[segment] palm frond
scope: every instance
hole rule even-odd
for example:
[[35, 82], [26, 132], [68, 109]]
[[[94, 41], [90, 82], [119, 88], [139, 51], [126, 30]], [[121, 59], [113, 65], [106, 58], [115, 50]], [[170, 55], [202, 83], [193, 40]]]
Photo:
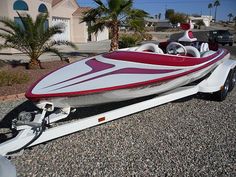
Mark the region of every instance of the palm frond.
[[61, 52], [56, 48], [50, 47], [49, 48], [47, 47], [43, 49], [45, 50], [41, 51], [44, 53], [53, 53], [57, 55], [59, 57], [60, 57], [61, 60], [63, 60], [63, 56]]
[[21, 28], [19, 29], [25, 30], [23, 31], [29, 34], [27, 35], [33, 35], [33, 20], [29, 14], [26, 14], [26, 16], [21, 15], [18, 11], [17, 13], [23, 25], [23, 29]]
[[17, 50], [23, 53], [26, 53], [28, 55], [30, 52], [25, 49], [24, 46], [16, 44], [10, 43], [3, 43], [5, 44], [0, 44], [0, 50], [4, 49], [5, 48], [12, 48]]
[[0, 33], [0, 38], [7, 40], [8, 39], [12, 37], [12, 35], [7, 33]]
[[0, 50], [5, 49], [3, 48], [8, 48], [6, 45], [2, 44], [0, 44]]
[[88, 27], [88, 31], [91, 33], [95, 33], [96, 34], [100, 31], [102, 31], [105, 27], [106, 26], [104, 22], [102, 22], [98, 23], [100, 22], [97, 23], [92, 25]]
[[3, 31], [0, 34], [0, 38], [2, 38], [6, 41], [0, 45], [0, 49], [5, 48], [13, 48], [18, 50], [26, 54], [30, 57], [31, 61], [38, 61], [38, 59], [43, 53], [48, 52], [52, 52], [57, 54], [61, 58], [62, 56], [58, 50], [53, 46], [63, 45], [67, 45], [76, 48], [76, 47], [72, 42], [64, 41], [50, 41], [55, 34], [59, 34], [63, 32], [63, 25], [56, 25], [51, 27], [45, 28], [45, 23], [48, 17], [48, 14], [39, 14], [34, 21], [30, 15], [26, 14], [21, 15], [19, 12], [18, 15], [22, 22], [23, 27], [12, 20], [8, 18], [0, 18], [0, 24], [1, 22], [5, 27], [0, 27], [0, 31]]
[[129, 1], [124, 1], [120, 6], [119, 11], [116, 13], [120, 14], [123, 13], [127, 13], [131, 10], [133, 2], [133, 0], [127, 0]]
[[4, 44], [0, 44], [0, 50], [8, 48], [12, 48], [13, 46], [12, 45]]
[[55, 25], [51, 27], [50, 27], [42, 32], [38, 34], [39, 38], [38, 42], [39, 44], [37, 45], [41, 46], [39, 45], [44, 45], [47, 41], [53, 37], [54, 35], [63, 33], [63, 28], [62, 24], [57, 24], [59, 25]]
[[80, 23], [87, 22], [95, 22], [96, 18], [96, 17], [98, 14], [98, 13], [97, 9], [90, 9], [89, 11], [85, 12], [82, 18]]
[[112, 0], [108, 0], [108, 6], [111, 12], [113, 11], [113, 12], [118, 10], [120, 8], [122, 1], [123, 0], [114, 0], [116, 1]]
[[[77, 49], [77, 47], [74, 43], [67, 41], [63, 40], [57, 41], [53, 40], [51, 41], [46, 43], [39, 48], [37, 52], [36, 50], [34, 55], [37, 57], [35, 58], [37, 58], [43, 54], [43, 53], [48, 52], [49, 52], [51, 48], [56, 49], [55, 46], [57, 46], [66, 45], [71, 47], [75, 49]], [[58, 52], [60, 51], [57, 48]]]
[[34, 31], [40, 34], [42, 34], [45, 30], [45, 25], [44, 27], [46, 20], [47, 22], [48, 14], [49, 13], [44, 14], [42, 13], [37, 16], [34, 24], [35, 28], [33, 28], [38, 30]]
[[93, 1], [99, 5], [99, 6], [104, 7], [105, 7], [105, 6], [101, 0], [95, 0]]
[[12, 30], [0, 27], [0, 31], [4, 31], [4, 32], [9, 34], [14, 35], [14, 32]]
[[108, 11], [107, 9], [102, 7], [98, 7], [98, 8], [88, 10], [90, 11], [85, 12], [82, 18], [80, 23], [87, 22], [94, 22], [99, 18], [103, 16], [103, 14], [107, 13]]
[[51, 41], [48, 43], [46, 45], [47, 48], [52, 47], [57, 45], [58, 46], [63, 45], [67, 45], [73, 48], [73, 49], [77, 49], [77, 47], [74, 43], [64, 40], [56, 40], [58, 41], [54, 40], [52, 41]]
[[0, 17], [0, 23], [1, 23], [6, 27], [14, 31], [14, 30], [17, 26], [17, 25], [14, 21], [9, 18], [5, 17]]

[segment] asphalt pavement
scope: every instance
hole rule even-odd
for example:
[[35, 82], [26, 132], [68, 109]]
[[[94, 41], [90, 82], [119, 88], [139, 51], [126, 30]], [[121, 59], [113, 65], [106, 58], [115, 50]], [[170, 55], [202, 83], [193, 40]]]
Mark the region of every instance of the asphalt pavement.
[[222, 46], [222, 47], [227, 49], [230, 53], [231, 55], [231, 59], [235, 59], [236, 61], [236, 45], [235, 42], [233, 46]]

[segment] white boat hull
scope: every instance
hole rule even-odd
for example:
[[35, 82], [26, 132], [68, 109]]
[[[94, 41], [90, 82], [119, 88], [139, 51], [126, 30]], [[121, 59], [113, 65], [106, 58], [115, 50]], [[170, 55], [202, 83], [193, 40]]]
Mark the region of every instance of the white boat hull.
[[[114, 73], [120, 70], [132, 67], [146, 73], [144, 74], [129, 74], [123, 73], [108, 75], [103, 70], [87, 75], [83, 73], [92, 71], [80, 71], [82, 72], [79, 77], [72, 74], [63, 78], [58, 78], [54, 79], [56, 74], [62, 76], [66, 72], [63, 70], [72, 70], [75, 64], [59, 70], [48, 76], [31, 89], [30, 94], [34, 95], [42, 95], [41, 99], [36, 101], [40, 103], [45, 101], [52, 102], [55, 107], [82, 107], [107, 103], [112, 102], [117, 102], [163, 93], [190, 83], [199, 79], [205, 76], [225, 60], [229, 58], [229, 54], [225, 54], [223, 49], [219, 56], [213, 58], [206, 62], [191, 66], [169, 66], [145, 64], [130, 62], [118, 61], [111, 59], [107, 59], [100, 56], [96, 58], [97, 62], [103, 62], [103, 66], [108, 65], [116, 66], [111, 68], [107, 67], [110, 73]], [[136, 83], [141, 80], [140, 85], [115, 89], [105, 89], [109, 86], [117, 87], [123, 84], [123, 81], [127, 85]], [[85, 91], [90, 89], [91, 83], [93, 83], [93, 87], [100, 91], [96, 91], [84, 94], [80, 91], [79, 94], [69, 94], [76, 92], [72, 89]], [[94, 58], [83, 60], [76, 64], [84, 64], [88, 61], [94, 60]], [[161, 81], [162, 78], [166, 78], [175, 76], [175, 78], [168, 79]], [[160, 81], [150, 82], [154, 79], [160, 79]], [[151, 83], [146, 84], [142, 84], [147, 81]], [[151, 70], [151, 74], [146, 74]], [[47, 93], [45, 97], [43, 93]], [[73, 74], [73, 71], [69, 72]], [[59, 93], [63, 91], [63, 94]]]

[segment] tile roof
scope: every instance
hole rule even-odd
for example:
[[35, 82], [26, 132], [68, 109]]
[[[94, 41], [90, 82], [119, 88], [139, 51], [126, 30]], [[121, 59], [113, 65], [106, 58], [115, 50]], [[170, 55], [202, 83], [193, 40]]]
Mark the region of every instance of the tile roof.
[[[52, 0], [52, 7], [53, 7], [62, 1], [65, 1], [63, 0]], [[74, 0], [75, 2], [78, 6], [79, 8], [79, 5], [77, 1], [75, 0]]]
[[85, 12], [91, 9], [91, 7], [80, 7], [71, 15], [75, 16], [80, 15]]

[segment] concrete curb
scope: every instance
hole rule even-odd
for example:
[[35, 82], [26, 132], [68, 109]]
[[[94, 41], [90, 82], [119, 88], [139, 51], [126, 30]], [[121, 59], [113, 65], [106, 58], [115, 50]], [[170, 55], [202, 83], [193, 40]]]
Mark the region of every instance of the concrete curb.
[[25, 93], [18, 93], [20, 94], [16, 94], [10, 95], [0, 96], [0, 102], [13, 101], [19, 99], [25, 98]]

